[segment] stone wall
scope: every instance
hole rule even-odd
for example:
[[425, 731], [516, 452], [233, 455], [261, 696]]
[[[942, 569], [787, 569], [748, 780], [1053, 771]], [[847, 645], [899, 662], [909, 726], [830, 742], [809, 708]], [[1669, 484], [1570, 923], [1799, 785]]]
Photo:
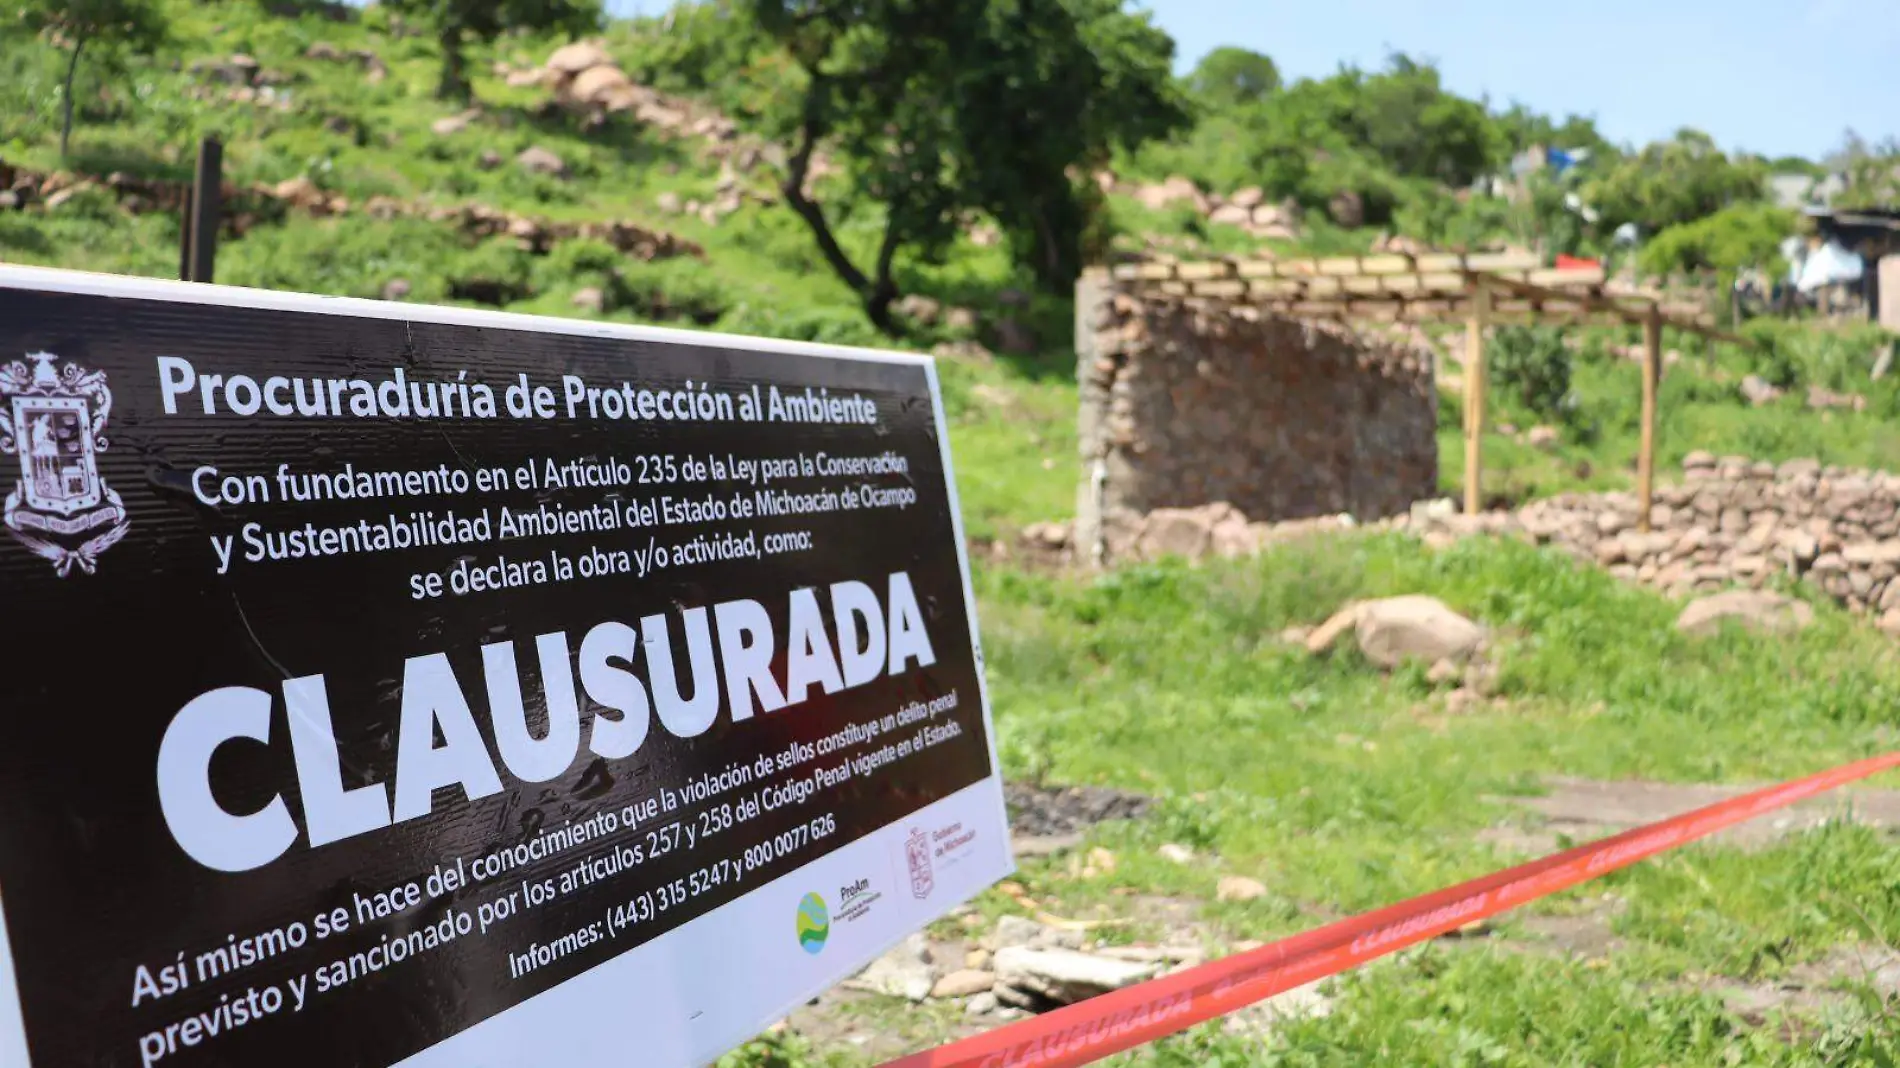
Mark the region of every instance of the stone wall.
[[[1629, 492], [1567, 494], [1534, 501], [1516, 510], [1464, 515], [1450, 499], [1419, 501], [1408, 512], [1363, 525], [1369, 529], [1406, 532], [1437, 548], [1471, 536], [1509, 537], [1554, 548], [1605, 569], [1615, 577], [1651, 586], [1673, 597], [1700, 596], [1736, 587], [1759, 589], [1792, 581], [1808, 585], [1848, 609], [1875, 619], [1882, 630], [1900, 636], [1900, 473], [1822, 465], [1811, 458], [1777, 463], [1696, 451], [1684, 458], [1681, 480], [1656, 487], [1649, 532], [1640, 531], [1638, 500]], [[1345, 515], [1276, 523], [1247, 521], [1228, 505], [1217, 503], [1200, 507], [1156, 510], [1135, 520], [1123, 560], [1251, 556], [1284, 542], [1348, 531], [1361, 526]], [[1025, 528], [1018, 551], [1039, 560], [1066, 563], [1083, 560], [1079, 536], [1063, 523], [1041, 523]]]
[[1402, 343], [1360, 336], [1343, 328], [1263, 314], [1256, 309], [1132, 295], [1093, 275], [1077, 289], [1077, 341], [1081, 448], [1084, 464], [1076, 534], [1080, 561], [1099, 563], [1130, 557], [1144, 514], [1225, 501], [1246, 521], [1279, 521], [1346, 513], [1364, 520], [1399, 514], [1437, 491], [1437, 400], [1429, 354]]
[[1561, 548], [1598, 564], [1619, 577], [1655, 586], [1676, 597], [1738, 585], [1759, 588], [1781, 577], [1809, 584], [1853, 611], [1877, 617], [1883, 629], [1900, 632], [1900, 474], [1827, 466], [1809, 458], [1772, 463], [1694, 452], [1684, 459], [1683, 481], [1657, 488], [1648, 534], [1637, 530], [1637, 503], [1630, 494], [1567, 495], [1534, 502], [1517, 511], [1459, 517], [1448, 508], [1419, 508], [1407, 525], [1427, 539], [1483, 533], [1514, 535]]

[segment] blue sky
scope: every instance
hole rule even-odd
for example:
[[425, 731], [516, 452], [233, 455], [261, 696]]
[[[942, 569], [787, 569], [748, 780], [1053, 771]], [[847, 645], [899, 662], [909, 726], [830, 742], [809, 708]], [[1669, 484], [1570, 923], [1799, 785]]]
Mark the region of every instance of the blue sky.
[[[1900, 0], [1295, 0], [1148, 0], [1146, 6], [1177, 42], [1182, 69], [1219, 44], [1241, 45], [1271, 55], [1286, 77], [1324, 76], [1346, 61], [1374, 68], [1394, 49], [1435, 60], [1452, 90], [1504, 103], [1515, 99], [1542, 111], [1591, 115], [1611, 140], [1639, 143], [1664, 137], [1685, 124], [1707, 130], [1724, 146], [1775, 155], [1821, 156], [1839, 145], [1848, 126], [1871, 141], [1900, 135]], [[617, 14], [663, 12], [670, 0], [608, 0]]]

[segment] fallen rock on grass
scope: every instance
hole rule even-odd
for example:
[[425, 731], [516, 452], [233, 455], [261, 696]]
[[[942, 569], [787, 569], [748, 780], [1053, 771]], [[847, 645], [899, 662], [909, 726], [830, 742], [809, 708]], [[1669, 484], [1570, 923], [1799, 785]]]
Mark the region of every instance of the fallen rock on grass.
[[1263, 883], [1249, 877], [1229, 875], [1221, 877], [1218, 882], [1216, 894], [1217, 900], [1225, 902], [1240, 902], [1258, 899], [1266, 895], [1267, 889]]
[[1488, 635], [1484, 627], [1452, 610], [1441, 601], [1426, 595], [1409, 595], [1367, 602], [1359, 606], [1354, 627], [1360, 650], [1370, 661], [1390, 669], [1409, 659], [1433, 662], [1444, 660], [1463, 662], [1478, 652]]
[[1678, 631], [1695, 637], [1715, 633], [1724, 621], [1731, 620], [1750, 630], [1772, 634], [1792, 633], [1810, 625], [1813, 620], [1813, 609], [1803, 602], [1765, 590], [1733, 590], [1697, 599], [1686, 606], [1676, 621]]

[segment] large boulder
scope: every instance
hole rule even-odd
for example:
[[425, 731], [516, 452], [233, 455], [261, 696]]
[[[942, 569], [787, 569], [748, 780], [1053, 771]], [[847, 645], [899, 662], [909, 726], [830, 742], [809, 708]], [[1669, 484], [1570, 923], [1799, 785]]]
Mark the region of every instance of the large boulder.
[[620, 68], [609, 64], [604, 64], [587, 69], [576, 76], [566, 89], [567, 98], [578, 104], [607, 106], [632, 98], [633, 82]]
[[1466, 661], [1481, 648], [1488, 634], [1483, 626], [1455, 612], [1438, 599], [1424, 595], [1408, 595], [1366, 602], [1357, 607], [1355, 632], [1360, 649], [1369, 660], [1389, 669], [1410, 658], [1432, 664], [1440, 660]]
[[1249, 226], [1252, 221], [1252, 207], [1230, 202], [1214, 209], [1208, 218], [1210, 222], [1241, 227]]
[[1120, 960], [1067, 949], [1037, 949], [1020, 946], [1007, 946], [996, 951], [992, 965], [999, 984], [1062, 1004], [1069, 1004], [1138, 983], [1153, 977], [1161, 970], [1158, 964]]
[[1676, 621], [1678, 631], [1693, 636], [1707, 635], [1719, 630], [1724, 621], [1732, 621], [1751, 631], [1771, 634], [1790, 633], [1807, 627], [1813, 620], [1813, 610], [1806, 603], [1765, 590], [1732, 590], [1697, 599], [1686, 606]]
[[1210, 545], [1215, 518], [1207, 510], [1198, 508], [1161, 508], [1150, 512], [1143, 523], [1139, 544], [1140, 556], [1149, 559], [1158, 559], [1165, 556], [1178, 556], [1194, 560], [1205, 555]]
[[1152, 560], [1171, 555], [1197, 560], [1211, 554], [1226, 557], [1246, 555], [1253, 551], [1254, 540], [1245, 516], [1225, 501], [1189, 508], [1157, 508], [1142, 519], [1136, 549], [1140, 558]]

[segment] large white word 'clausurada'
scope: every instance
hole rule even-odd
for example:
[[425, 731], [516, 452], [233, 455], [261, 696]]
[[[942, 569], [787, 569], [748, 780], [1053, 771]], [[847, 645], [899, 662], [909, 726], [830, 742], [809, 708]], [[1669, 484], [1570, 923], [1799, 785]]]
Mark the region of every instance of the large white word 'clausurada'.
[[[580, 639], [578, 661], [565, 631], [535, 636], [547, 722], [539, 738], [530, 729], [514, 641], [483, 645], [480, 658], [499, 770], [471, 711], [471, 704], [445, 653], [409, 657], [404, 663], [394, 780], [345, 788], [323, 674], [284, 680], [281, 690], [306, 834], [313, 848], [430, 814], [436, 789], [458, 785], [471, 801], [502, 792], [501, 770], [525, 784], [550, 781], [569, 771], [585, 742], [587, 752], [607, 760], [629, 757], [643, 745], [655, 716], [667, 732], [682, 739], [701, 735], [728, 709], [733, 722], [797, 705], [817, 686], [827, 695], [935, 661], [909, 575], [892, 573], [883, 603], [871, 586], [853, 580], [830, 585], [828, 619], [813, 588], [790, 591], [782, 686], [772, 668], [779, 646], [770, 615], [759, 601], [741, 599], [642, 618], [637, 627], [612, 620], [595, 625]], [[281, 857], [298, 838], [299, 828], [280, 792], [255, 813], [231, 813], [214, 794], [208, 769], [221, 748], [242, 740], [271, 745], [275, 696], [252, 687], [223, 687], [198, 695], [176, 713], [160, 745], [156, 772], [162, 811], [171, 835], [185, 852], [205, 867], [232, 872], [256, 869]], [[690, 682], [684, 686], [676, 658], [675, 626], [683, 636]], [[583, 723], [579, 691], [600, 708]], [[644, 682], [633, 666], [644, 652]]]

